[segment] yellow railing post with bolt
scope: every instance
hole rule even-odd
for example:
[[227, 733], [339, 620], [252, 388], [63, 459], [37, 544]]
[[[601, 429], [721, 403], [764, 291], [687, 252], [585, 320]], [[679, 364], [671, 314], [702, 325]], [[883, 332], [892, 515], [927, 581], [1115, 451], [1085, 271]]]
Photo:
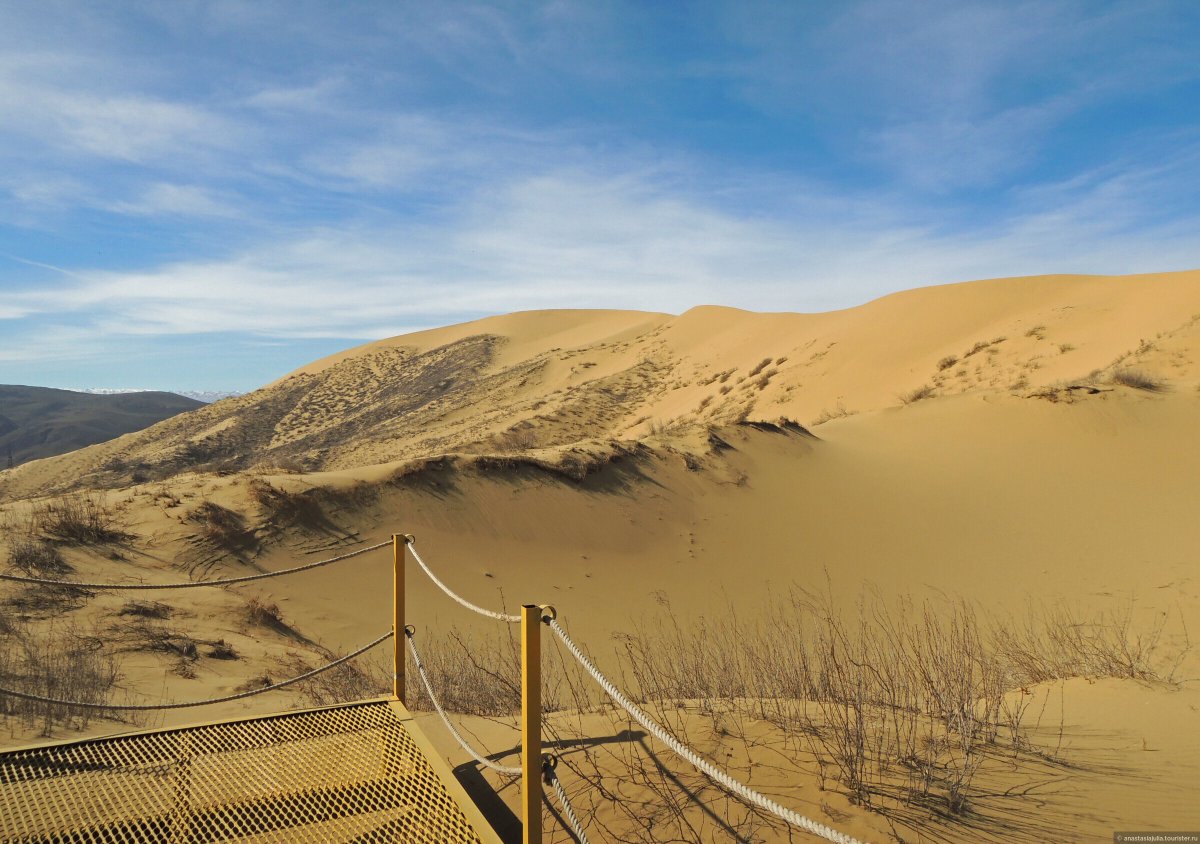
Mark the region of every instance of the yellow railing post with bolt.
[[540, 630], [544, 608], [537, 605], [523, 605], [521, 612], [522, 669], [521, 678], [522, 706], [521, 720], [522, 736], [522, 794], [523, 844], [540, 844], [542, 839], [541, 820], [542, 776], [541, 739], [541, 664]]
[[393, 534], [393, 569], [394, 591], [393, 618], [393, 693], [395, 698], [403, 704], [405, 697], [405, 657], [403, 644], [405, 625], [405, 587], [404, 568], [406, 549], [409, 542], [413, 541], [413, 536], [405, 534]]

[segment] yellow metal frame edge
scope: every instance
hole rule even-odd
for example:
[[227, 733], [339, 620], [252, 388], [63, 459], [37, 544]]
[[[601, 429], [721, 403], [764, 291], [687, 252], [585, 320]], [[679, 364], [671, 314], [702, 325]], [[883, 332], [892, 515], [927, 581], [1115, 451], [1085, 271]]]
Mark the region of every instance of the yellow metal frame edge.
[[422, 729], [411, 712], [399, 701], [385, 697], [397, 718], [404, 726], [427, 760], [437, 773], [448, 794], [460, 808], [470, 824], [484, 844], [503, 844], [502, 840], [462, 785], [454, 775], [452, 770]]
[[306, 707], [273, 711], [269, 713], [235, 716], [171, 726], [140, 729], [55, 741], [46, 741], [10, 747], [0, 747], [0, 755], [12, 753], [84, 744], [120, 738], [136, 737], [167, 733], [204, 727], [256, 721], [281, 716], [311, 713], [391, 701], [391, 696], [382, 696], [355, 701], [308, 708]]

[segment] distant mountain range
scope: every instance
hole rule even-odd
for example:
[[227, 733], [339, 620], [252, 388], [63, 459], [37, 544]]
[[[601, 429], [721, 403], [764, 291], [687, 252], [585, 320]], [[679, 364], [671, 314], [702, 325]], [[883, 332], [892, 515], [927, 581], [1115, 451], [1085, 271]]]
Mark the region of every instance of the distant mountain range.
[[[244, 395], [239, 391], [219, 391], [171, 390], [170, 394], [191, 398], [206, 404], [230, 397]], [[71, 391], [99, 395], [111, 395], [156, 392], [139, 388], [76, 388]]]
[[98, 394], [20, 385], [0, 385], [0, 470], [41, 458], [58, 455], [137, 431], [175, 415], [204, 406], [204, 401], [172, 393], [151, 391]]

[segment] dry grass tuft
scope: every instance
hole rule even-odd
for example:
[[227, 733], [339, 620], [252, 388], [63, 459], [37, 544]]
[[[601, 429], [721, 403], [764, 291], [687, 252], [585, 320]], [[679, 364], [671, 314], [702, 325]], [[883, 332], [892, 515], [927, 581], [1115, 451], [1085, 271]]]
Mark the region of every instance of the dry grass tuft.
[[18, 537], [11, 542], [9, 552], [9, 564], [27, 576], [56, 577], [72, 572], [73, 568], [64, 561], [57, 547], [48, 541], [27, 537]]
[[513, 427], [497, 436], [496, 441], [497, 446], [500, 450], [508, 452], [519, 452], [537, 448], [539, 444], [536, 432], [526, 424]]
[[847, 409], [842, 402], [839, 401], [836, 408], [832, 410], [827, 409], [823, 409], [819, 415], [809, 424], [813, 427], [818, 426], [830, 421], [855, 415], [857, 411]]
[[245, 609], [247, 620], [254, 625], [272, 628], [286, 627], [280, 608], [277, 604], [267, 602], [257, 597], [252, 597], [247, 600]]
[[35, 617], [54, 618], [81, 608], [93, 597], [94, 593], [78, 587], [68, 586], [29, 585], [12, 594], [4, 601], [7, 611], [26, 619]]
[[241, 659], [233, 645], [228, 643], [222, 638], [210, 643], [209, 649], [205, 654], [206, 657], [223, 660], [232, 660]]
[[757, 375], [768, 366], [772, 363], [772, 358], [768, 357], [762, 360], [749, 371], [746, 377], [748, 378], [752, 378]]
[[117, 527], [114, 515], [103, 493], [95, 494], [74, 493], [55, 499], [47, 500], [35, 506], [29, 515], [28, 534], [52, 538], [70, 544], [106, 544], [130, 539], [131, 535]]
[[900, 396], [901, 402], [905, 405], [933, 397], [937, 394], [933, 385], [925, 384], [906, 393]]
[[231, 551], [240, 551], [252, 546], [254, 542], [253, 534], [246, 526], [243, 517], [234, 511], [210, 501], [205, 501], [188, 514], [189, 519], [199, 524], [201, 536], [216, 547]]
[[121, 616], [132, 616], [140, 618], [161, 620], [170, 618], [174, 611], [169, 605], [157, 601], [137, 600], [130, 600], [117, 613]]
[[1169, 388], [1165, 381], [1155, 378], [1139, 370], [1131, 369], [1120, 369], [1113, 372], [1110, 380], [1116, 384], [1148, 392], [1157, 393], [1164, 392]]

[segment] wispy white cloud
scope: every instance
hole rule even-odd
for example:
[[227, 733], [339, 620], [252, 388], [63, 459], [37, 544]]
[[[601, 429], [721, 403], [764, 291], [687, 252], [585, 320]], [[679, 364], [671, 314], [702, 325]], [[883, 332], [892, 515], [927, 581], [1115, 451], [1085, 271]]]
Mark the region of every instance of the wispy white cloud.
[[992, 225], [968, 231], [946, 230], [932, 213], [915, 220], [902, 202], [859, 217], [859, 205], [827, 197], [819, 200], [830, 216], [768, 219], [733, 214], [646, 177], [606, 176], [570, 170], [521, 179], [474, 195], [445, 227], [394, 223], [315, 228], [283, 242], [264, 242], [227, 258], [178, 262], [139, 272], [88, 271], [16, 298], [0, 297], [0, 307], [53, 314], [83, 314], [97, 332], [107, 335], [178, 335], [230, 331], [277, 337], [377, 337], [492, 312], [549, 307], [631, 307], [672, 312], [707, 302], [770, 310], [813, 310], [847, 305], [901, 288], [971, 278], [1049, 272], [1125, 272], [1186, 267], [1193, 261], [1197, 213], [1164, 220], [1154, 216], [1163, 183], [1193, 180], [1200, 166], [1193, 155], [1147, 168], [1106, 171], [1020, 197], [1014, 212]]
[[106, 158], [138, 163], [180, 156], [191, 149], [231, 147], [238, 133], [237, 127], [225, 117], [197, 104], [173, 101], [150, 95], [114, 94], [97, 90], [93, 80], [87, 77], [50, 82], [22, 74], [14, 62], [0, 68], [0, 118], [7, 133], [17, 134], [46, 147]]
[[159, 182], [147, 186], [133, 199], [111, 203], [106, 208], [117, 213], [140, 216], [168, 215], [190, 217], [238, 217], [241, 213], [237, 203], [222, 197], [217, 191], [194, 185], [184, 185]]
[[728, 62], [725, 69], [747, 100], [771, 115], [820, 115], [822, 133], [864, 163], [914, 188], [942, 193], [961, 188], [991, 187], [1023, 175], [1057, 146], [1055, 134], [1070, 120], [1106, 102], [1157, 92], [1200, 78], [1200, 52], [1177, 38], [1179, 3], [1005, 2], [936, 0], [915, 6], [903, 0], [869, 0], [832, 6], [827, 19], [820, 23], [779, 6], [766, 15], [755, 3], [724, 7], [724, 23], [751, 54]]
[[46, 14], [0, 12], [0, 246], [27, 261], [0, 263], [0, 317], [5, 323], [4, 355], [55, 336], [55, 355], [91, 354], [104, 345], [233, 332], [290, 345], [300, 338], [370, 338], [516, 308], [599, 306], [676, 311], [704, 302], [772, 310], [809, 310], [850, 305], [904, 287], [969, 278], [1055, 271], [1135, 271], [1196, 265], [1197, 204], [1188, 187], [1200, 179], [1197, 137], [1170, 115], [1130, 131], [1115, 129], [1088, 154], [1065, 142], [1067, 127], [1096, 110], [1195, 83], [1200, 66], [1195, 46], [1169, 37], [1172, 3], [1090, 5], [1070, 0], [1031, 3], [871, 0], [799, 11], [785, 4], [719, 4], [691, 18], [637, 4], [615, 6], [564, 1], [517, 7], [367, 4], [350, 14], [316, 5], [225, 2], [189, 8], [159, 4], [115, 16], [82, 12], [78, 27], [49, 27]]

